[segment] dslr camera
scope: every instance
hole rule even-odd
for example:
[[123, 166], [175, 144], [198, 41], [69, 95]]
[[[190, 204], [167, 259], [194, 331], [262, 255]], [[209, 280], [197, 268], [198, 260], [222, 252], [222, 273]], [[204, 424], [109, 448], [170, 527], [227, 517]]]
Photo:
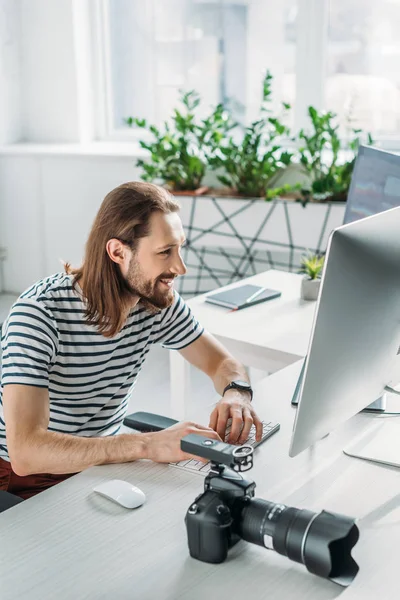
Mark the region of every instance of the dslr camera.
[[255, 498], [255, 483], [244, 478], [240, 473], [253, 467], [253, 449], [250, 445], [236, 446], [194, 434], [190, 434], [181, 439], [181, 447], [183, 451], [211, 460], [211, 470], [205, 478], [204, 490], [189, 507], [185, 518], [190, 556], [199, 560], [210, 563], [221, 563], [227, 558], [228, 550], [241, 539], [274, 550], [292, 560], [305, 565], [308, 571], [345, 587], [352, 582], [359, 569], [351, 554], [351, 550], [358, 541], [359, 531], [353, 518], [325, 511], [317, 513]]

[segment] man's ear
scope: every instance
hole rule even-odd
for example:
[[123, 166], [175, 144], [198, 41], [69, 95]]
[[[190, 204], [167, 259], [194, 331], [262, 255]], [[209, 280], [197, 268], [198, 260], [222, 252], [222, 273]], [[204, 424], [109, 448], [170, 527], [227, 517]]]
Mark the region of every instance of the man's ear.
[[113, 238], [107, 241], [106, 250], [109, 256], [112, 261], [118, 264], [123, 264], [127, 254], [128, 250], [126, 246], [119, 240], [115, 238]]

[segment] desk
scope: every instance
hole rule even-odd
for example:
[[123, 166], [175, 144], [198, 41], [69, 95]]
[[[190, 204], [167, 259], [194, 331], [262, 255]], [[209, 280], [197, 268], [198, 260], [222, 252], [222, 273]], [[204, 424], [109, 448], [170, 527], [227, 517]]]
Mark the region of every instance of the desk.
[[[246, 283], [263, 286], [281, 291], [282, 297], [235, 312], [222, 307], [206, 303], [204, 294], [189, 300], [188, 304], [196, 317], [206, 330], [219, 339], [234, 356], [245, 365], [273, 373], [303, 358], [306, 354], [313, 321], [316, 303], [304, 301], [300, 298], [301, 275], [274, 270], [270, 270], [227, 286], [220, 290], [230, 289]], [[177, 351], [170, 351], [171, 414], [174, 418], [183, 419], [188, 417], [190, 398], [190, 366]]]
[[[360, 572], [350, 588], [345, 590], [328, 581], [309, 574], [304, 567], [263, 548], [240, 541], [231, 551], [228, 560], [219, 566], [194, 561], [188, 554], [184, 518], [187, 508], [202, 489], [203, 477], [146, 461], [122, 465], [110, 465], [92, 468], [5, 512], [0, 515], [0, 600], [72, 600], [132, 600], [182, 600], [227, 599], [247, 597], [259, 600], [327, 600], [339, 597], [343, 600], [389, 600], [399, 597], [400, 499], [399, 470], [351, 458], [341, 452], [342, 447], [354, 434], [368, 428], [375, 416], [361, 414], [350, 420], [337, 432], [294, 459], [287, 456], [295, 408], [290, 407], [290, 398], [301, 367], [298, 362], [256, 384], [257, 409], [261, 416], [281, 421], [281, 430], [255, 451], [255, 467], [250, 474], [257, 483], [257, 496], [312, 510], [326, 509], [358, 517], [361, 536], [353, 554], [360, 566]], [[91, 488], [108, 478], [122, 478], [137, 485], [147, 494], [147, 502], [135, 511], [126, 510], [93, 493]]]

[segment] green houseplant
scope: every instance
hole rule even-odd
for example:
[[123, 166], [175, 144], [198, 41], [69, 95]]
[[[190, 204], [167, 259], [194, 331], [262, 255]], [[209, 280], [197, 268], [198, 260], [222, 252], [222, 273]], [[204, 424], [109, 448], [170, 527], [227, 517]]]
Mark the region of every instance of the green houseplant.
[[302, 257], [300, 272], [304, 274], [301, 284], [301, 298], [305, 300], [316, 300], [319, 292], [320, 284], [325, 258], [323, 255], [308, 253], [307, 255]]
[[146, 120], [130, 117], [125, 119], [126, 124], [131, 127], [137, 127], [148, 131], [153, 139], [149, 141], [140, 140], [140, 146], [149, 152], [149, 158], [137, 160], [137, 164], [142, 170], [142, 178], [146, 181], [156, 181], [166, 185], [169, 189], [175, 193], [195, 192], [200, 193], [207, 190], [201, 187], [207, 165], [227, 133], [235, 125], [222, 104], [217, 105], [205, 119], [197, 119], [196, 111], [200, 103], [200, 97], [195, 91], [181, 92], [182, 109], [175, 108], [170, 123], [166, 122], [160, 127], [148, 124]]
[[279, 117], [271, 115], [270, 105], [272, 92], [271, 88], [273, 76], [267, 71], [263, 83], [263, 91], [260, 118], [254, 121], [245, 129], [241, 139], [232, 135], [222, 144], [217, 153], [212, 156], [211, 163], [212, 167], [223, 172], [216, 177], [235, 194], [250, 197], [263, 197], [269, 199], [279, 194], [292, 190], [292, 186], [287, 185], [277, 188], [271, 187], [271, 181], [278, 172], [290, 164], [293, 154], [281, 147], [282, 138], [289, 135], [289, 128], [282, 122], [290, 107], [287, 103], [282, 103], [282, 113]]
[[[306, 133], [303, 128], [299, 133], [300, 149], [299, 147], [300, 162], [312, 178], [310, 188], [301, 190], [305, 201], [313, 199], [319, 201], [327, 200], [340, 201], [346, 201], [357, 151], [361, 141], [362, 133], [360, 129], [349, 128], [350, 140], [346, 145], [340, 138], [338, 131], [339, 127], [336, 121], [337, 114], [330, 112], [318, 112], [314, 107], [310, 106], [308, 112], [311, 123], [311, 131]], [[343, 150], [348, 152], [349, 158], [343, 162], [338, 159]], [[368, 145], [373, 143], [372, 136], [367, 133], [366, 138]]]

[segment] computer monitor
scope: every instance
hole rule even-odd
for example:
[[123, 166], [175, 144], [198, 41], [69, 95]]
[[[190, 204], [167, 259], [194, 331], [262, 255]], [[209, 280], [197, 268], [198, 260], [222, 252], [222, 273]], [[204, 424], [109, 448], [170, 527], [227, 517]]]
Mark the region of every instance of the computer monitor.
[[344, 215], [344, 224], [396, 207], [400, 205], [400, 155], [395, 154], [372, 147], [360, 146], [354, 167]]
[[[400, 206], [400, 155], [384, 151], [373, 147], [360, 145], [353, 171], [350, 188], [348, 194], [343, 224], [349, 223], [395, 207]], [[379, 398], [363, 410], [367, 412], [383, 412], [385, 407], [383, 399]], [[292, 405], [297, 406], [304, 370], [303, 366], [292, 399]]]
[[400, 344], [400, 206], [340, 227], [333, 231], [329, 240], [323, 277], [300, 389], [300, 398], [289, 452], [290, 456], [295, 456], [332, 431], [340, 424], [380, 397], [388, 383]]

